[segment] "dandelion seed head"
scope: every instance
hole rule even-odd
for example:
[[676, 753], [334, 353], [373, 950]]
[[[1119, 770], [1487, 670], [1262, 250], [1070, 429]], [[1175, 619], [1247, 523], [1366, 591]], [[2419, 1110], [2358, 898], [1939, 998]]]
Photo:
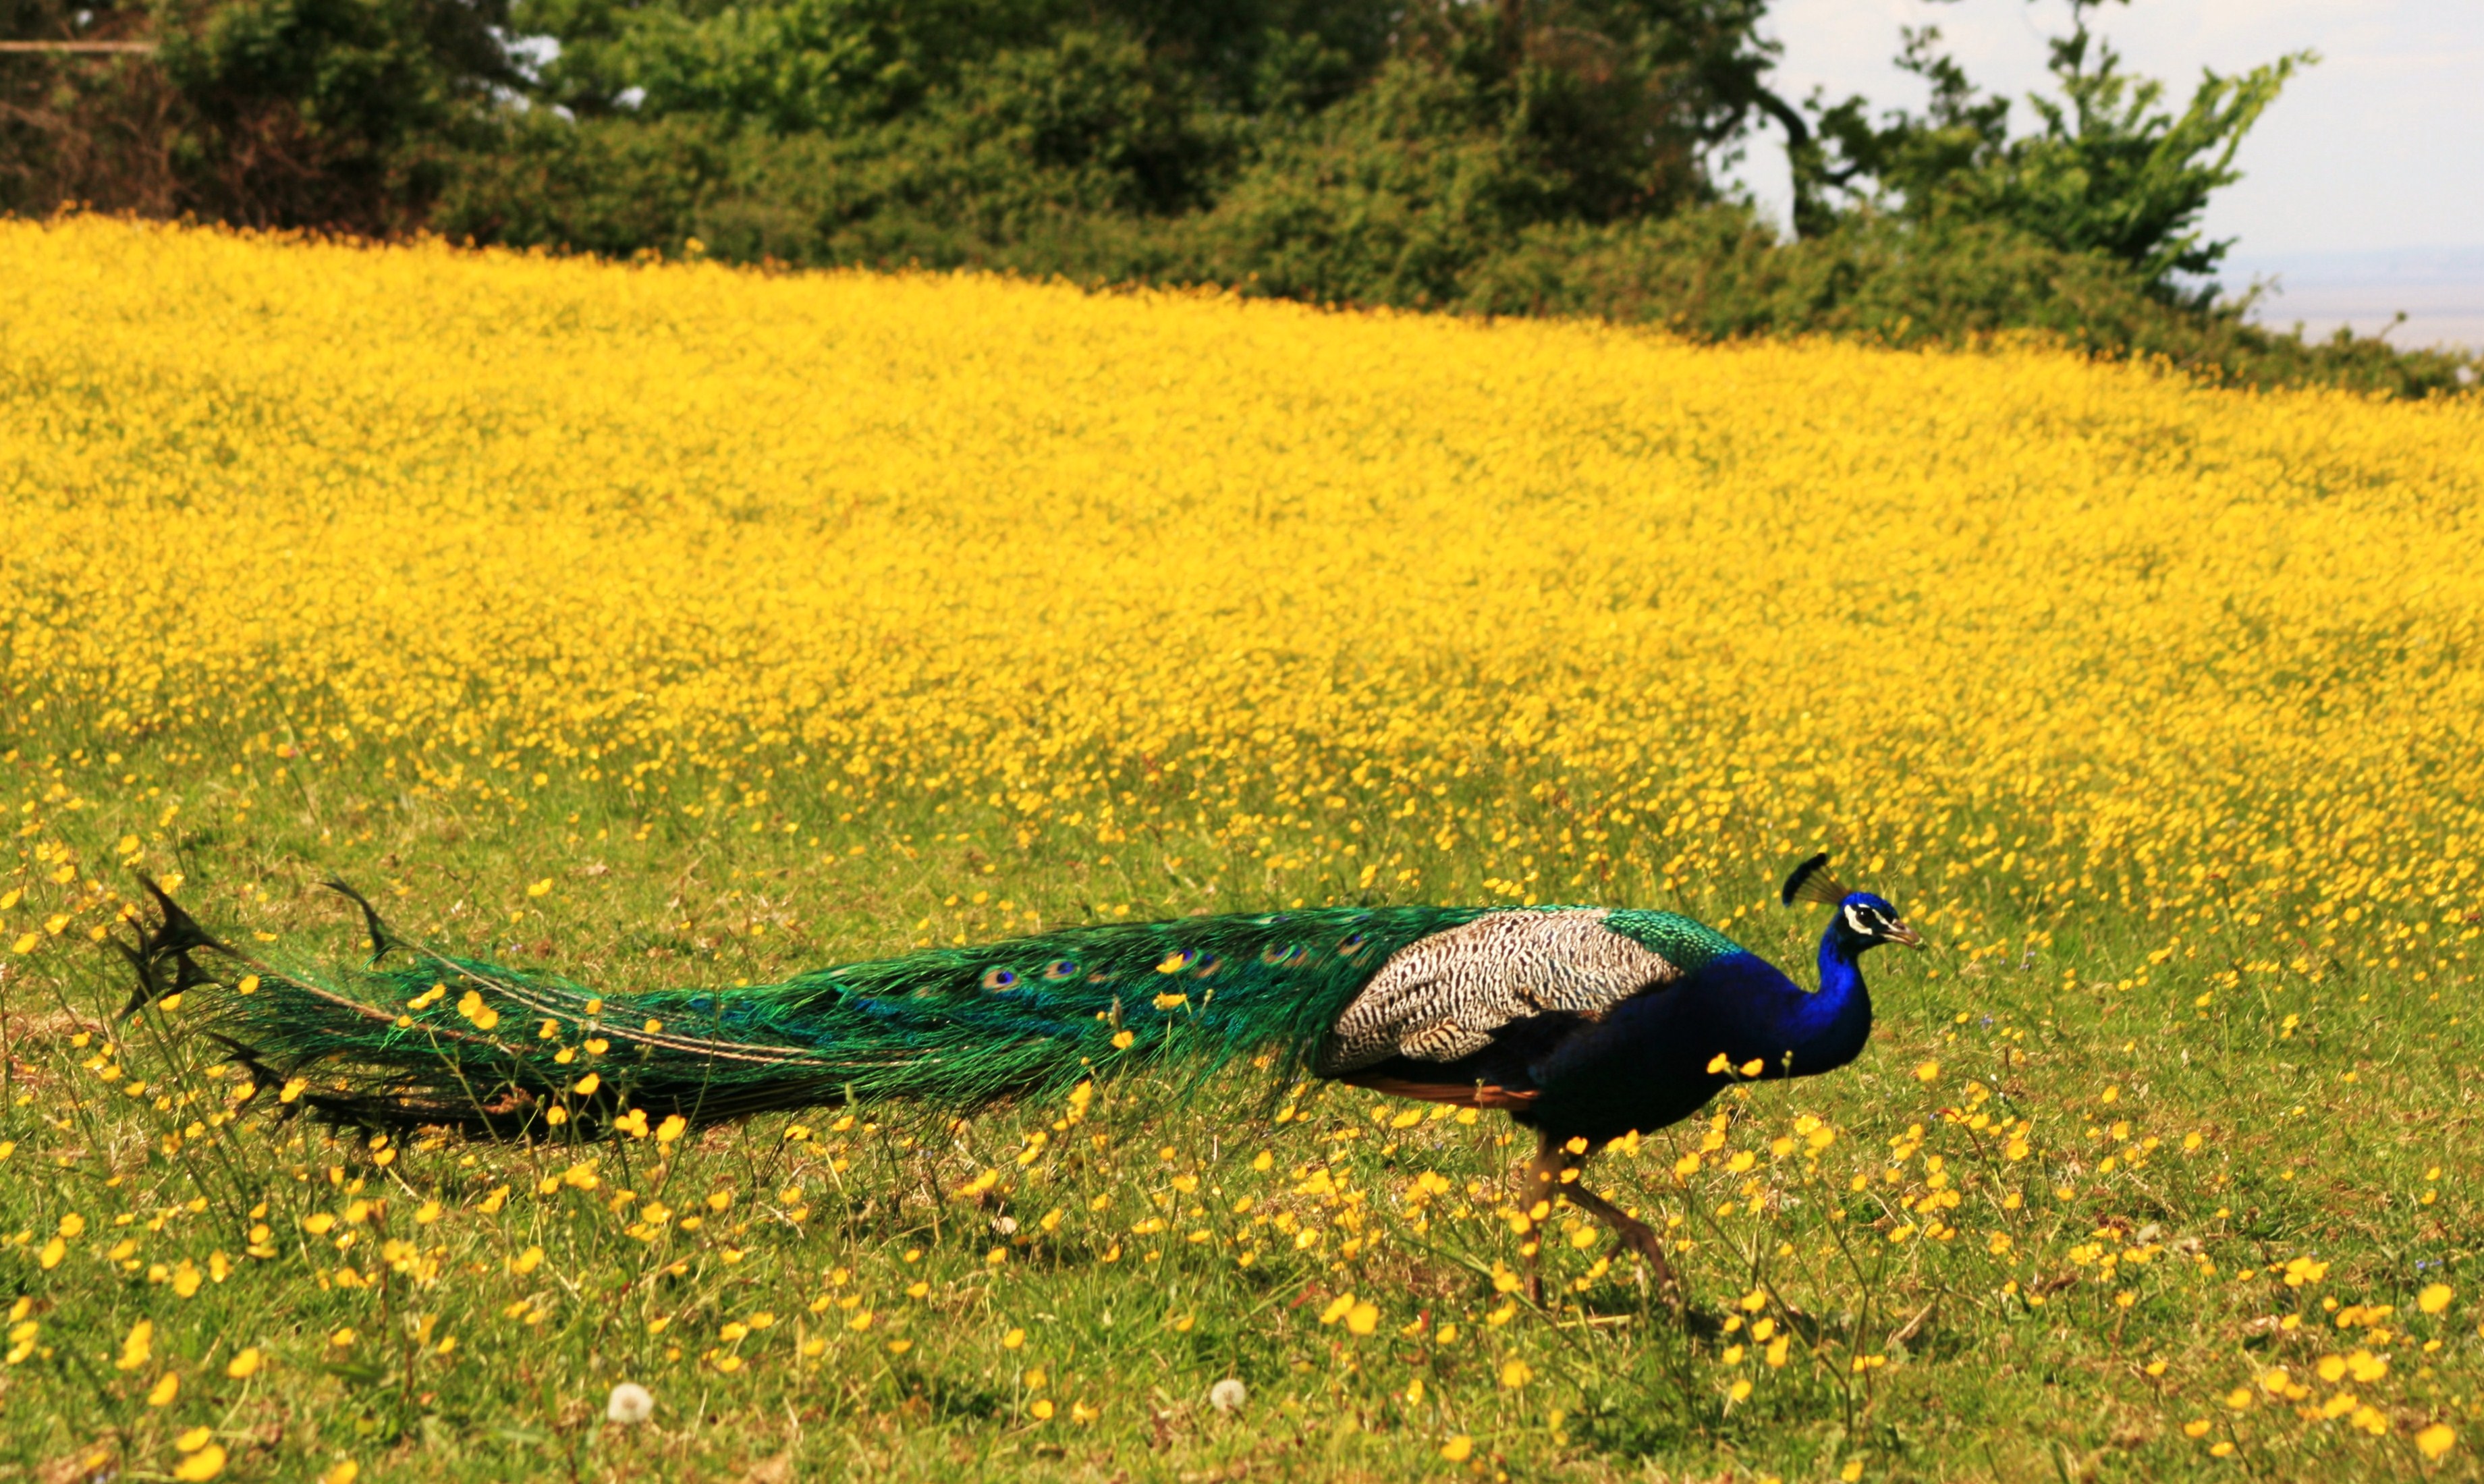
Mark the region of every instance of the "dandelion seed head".
[[608, 1419], [614, 1424], [632, 1426], [647, 1421], [654, 1412], [655, 1400], [648, 1389], [635, 1383], [622, 1382], [614, 1386], [608, 1394], [606, 1412]]

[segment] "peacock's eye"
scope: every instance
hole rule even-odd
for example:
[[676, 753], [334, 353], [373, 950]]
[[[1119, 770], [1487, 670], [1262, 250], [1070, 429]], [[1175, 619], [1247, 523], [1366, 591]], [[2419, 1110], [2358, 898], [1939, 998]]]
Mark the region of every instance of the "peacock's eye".
[[1010, 989], [1017, 984], [1018, 976], [1010, 968], [994, 967], [986, 971], [982, 978], [982, 988], [995, 992]]
[[1193, 971], [1194, 977], [1205, 978], [1215, 973], [1222, 963], [1221, 958], [1213, 954], [1205, 954], [1201, 957]]
[[1075, 977], [1079, 971], [1079, 966], [1075, 960], [1061, 958], [1047, 964], [1043, 972], [1043, 977], [1048, 981], [1058, 982]]
[[1352, 956], [1358, 952], [1366, 944], [1366, 934], [1357, 933], [1349, 936], [1338, 945], [1337, 952], [1342, 956]]

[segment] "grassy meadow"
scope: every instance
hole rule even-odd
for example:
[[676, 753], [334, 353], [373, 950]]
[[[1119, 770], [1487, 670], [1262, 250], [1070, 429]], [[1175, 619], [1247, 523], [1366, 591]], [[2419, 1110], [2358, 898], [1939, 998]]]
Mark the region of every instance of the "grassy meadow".
[[[0, 230], [0, 1478], [67, 1479], [2128, 1479], [2484, 1477], [2478, 950], [2484, 916], [2484, 404], [2223, 391], [2027, 345], [1937, 355], [1788, 342], [1708, 349], [1594, 325], [1337, 314], [1185, 294], [1100, 295], [977, 277], [805, 276], [286, 241], [73, 218]], [[121, 1016], [140, 872], [237, 945], [280, 962], [363, 952], [341, 876], [414, 938], [619, 989], [765, 983], [829, 962], [1062, 924], [1342, 902], [1584, 902], [1689, 911], [1807, 978], [1820, 914], [1774, 904], [1785, 870], [1822, 846], [1933, 942], [1867, 961], [1880, 1022], [1861, 1062], [1826, 1078], [1752, 1089], [1593, 1161], [1588, 1180], [1668, 1228], [1689, 1301], [1680, 1313], [1569, 1210], [1530, 1223], [1507, 1175], [1526, 1147], [1501, 1120], [1312, 1087], [1109, 1080], [1067, 1102], [972, 1113], [878, 1105], [532, 1146], [329, 1130], [232, 1073], [211, 1035], [239, 980]], [[607, 1420], [621, 1382], [653, 1395], [644, 1422]], [[1532, 1243], [1551, 1280], [1538, 1309], [1516, 1277]]]

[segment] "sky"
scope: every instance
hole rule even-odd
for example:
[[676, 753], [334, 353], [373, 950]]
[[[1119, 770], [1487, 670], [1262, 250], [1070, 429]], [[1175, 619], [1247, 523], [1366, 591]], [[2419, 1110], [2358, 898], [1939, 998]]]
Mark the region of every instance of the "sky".
[[[2213, 237], [2237, 239], [2223, 279], [2230, 289], [2273, 278], [2258, 317], [2282, 325], [2300, 320], [2317, 334], [2343, 323], [2377, 331], [2401, 308], [2411, 319], [2389, 335], [2392, 344], [2458, 343], [2484, 349], [2484, 0], [2137, 0], [2103, 7], [2092, 23], [2125, 55], [2127, 71], [2166, 80], [2178, 107], [2205, 67], [2231, 74], [2305, 47], [2320, 54], [2319, 64], [2298, 73], [2244, 143], [2236, 161], [2245, 177], [2214, 198], [2204, 224]], [[1832, 100], [1859, 93], [1879, 107], [1921, 108], [1925, 88], [1893, 66], [1903, 25], [1939, 25], [1949, 49], [1981, 87], [2020, 97], [2044, 86], [2045, 38], [2067, 28], [2064, 0], [1774, 0], [1767, 28], [1784, 47], [1773, 84], [1782, 95], [1797, 99], [1822, 87]], [[1780, 134], [1753, 137], [1734, 174], [1782, 223], [1790, 196]], [[2012, 122], [2026, 128], [2033, 118], [2021, 102]]]

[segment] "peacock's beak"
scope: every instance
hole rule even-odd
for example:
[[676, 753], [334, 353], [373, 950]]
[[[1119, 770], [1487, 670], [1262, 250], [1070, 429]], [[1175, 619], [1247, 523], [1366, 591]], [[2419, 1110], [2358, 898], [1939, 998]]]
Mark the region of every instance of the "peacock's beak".
[[1924, 947], [1924, 941], [1920, 933], [1902, 922], [1890, 922], [1885, 929], [1885, 933], [1889, 941], [1920, 950]]

